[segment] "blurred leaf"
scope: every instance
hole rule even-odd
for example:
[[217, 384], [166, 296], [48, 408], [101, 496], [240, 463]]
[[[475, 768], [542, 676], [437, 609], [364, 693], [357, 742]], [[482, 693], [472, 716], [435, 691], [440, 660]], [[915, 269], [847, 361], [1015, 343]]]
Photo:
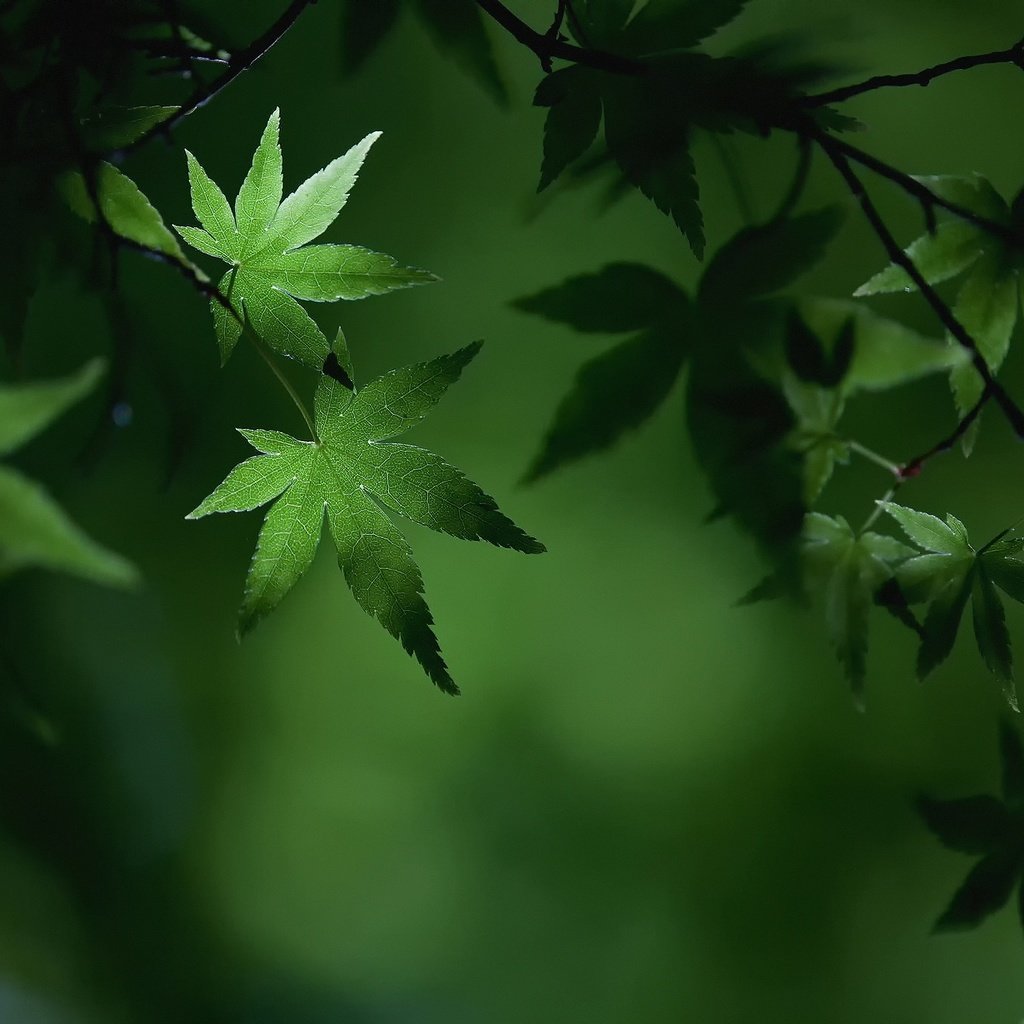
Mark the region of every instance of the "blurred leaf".
[[569, 462], [608, 447], [647, 420], [661, 404], [675, 383], [686, 353], [685, 340], [680, 333], [664, 330], [646, 332], [616, 346], [607, 352], [583, 365], [570, 392], [563, 398], [540, 452], [525, 476], [525, 482], [532, 482]]
[[1004, 689], [1004, 694], [1009, 704], [1016, 709], [1016, 697], [1014, 691], [1011, 643], [1005, 620], [1005, 611], [1002, 602], [985, 569], [984, 563], [980, 562], [974, 575], [972, 601], [974, 631], [979, 651], [989, 670], [997, 677]]
[[694, 46], [736, 18], [750, 0], [648, 0], [626, 27], [620, 37], [622, 47], [630, 53], [647, 54], [665, 50], [684, 49]]
[[341, 40], [343, 69], [350, 74], [360, 69], [395, 23], [401, 8], [401, 0], [343, 0], [341, 7]]
[[0, 385], [0, 455], [6, 455], [30, 440], [49, 425], [68, 408], [93, 389], [103, 372], [103, 363], [97, 359], [86, 364], [77, 372], [63, 379], [14, 385]]
[[35, 566], [71, 573], [98, 583], [128, 587], [137, 581], [136, 571], [129, 563], [95, 543], [75, 525], [41, 487], [8, 467], [0, 465], [0, 577], [21, 569]]
[[99, 151], [113, 150], [129, 145], [157, 125], [167, 120], [177, 112], [180, 107], [174, 106], [112, 106], [101, 109], [83, 120], [81, 125], [83, 140], [91, 149]]
[[741, 298], [760, 298], [782, 290], [821, 260], [827, 246], [841, 226], [843, 214], [839, 207], [830, 207], [822, 210], [743, 229], [719, 249], [702, 277], [698, 299], [703, 305], [729, 303]]
[[861, 304], [846, 301], [811, 298], [797, 301], [797, 310], [811, 331], [823, 344], [827, 353], [835, 353], [837, 348], [846, 343], [844, 334], [852, 320], [853, 352], [842, 386], [845, 394], [886, 389], [960, 365], [969, 358], [962, 348], [926, 337], [896, 322], [879, 316]]
[[[99, 546], [74, 525], [42, 487], [10, 468], [0, 465], [0, 578], [23, 568], [36, 566], [69, 572], [100, 583], [122, 586], [133, 584], [138, 579], [134, 568], [121, 558]], [[0, 386], [0, 454], [9, 454], [35, 436], [92, 389], [102, 373], [102, 362], [94, 359], [75, 374], [61, 380], [18, 385]]]
[[246, 581], [239, 628], [243, 635], [271, 612], [311, 565], [319, 543], [325, 513], [341, 567], [356, 600], [414, 655], [437, 686], [447, 693], [458, 693], [439, 650], [418, 567], [406, 542], [380, 506], [440, 532], [535, 554], [545, 549], [500, 512], [494, 500], [438, 456], [415, 446], [393, 443], [392, 439], [423, 419], [480, 349], [479, 342], [452, 355], [392, 371], [357, 393], [325, 374], [320, 376], [316, 400], [316, 440], [303, 442], [272, 430], [241, 431], [260, 454], [241, 463], [187, 518], [198, 518], [214, 512], [248, 511], [274, 500], [262, 527]]
[[1024, 755], [1019, 734], [1014, 726], [1002, 720], [1000, 724], [1000, 757], [1002, 769], [1002, 794], [1009, 805], [1015, 806], [1024, 801]]
[[646, 81], [623, 78], [607, 81], [603, 91], [605, 134], [608, 149], [628, 180], [674, 221], [685, 236], [698, 259], [703, 257], [705, 242], [695, 169], [691, 155], [689, 126], [670, 93], [650, 87]]
[[828, 353], [818, 337], [809, 328], [796, 310], [792, 310], [787, 325], [785, 344], [788, 365], [801, 381], [828, 389], [836, 388], [841, 383], [849, 368], [855, 349], [854, 322], [851, 317], [844, 324], [832, 348], [832, 352]]
[[311, 177], [283, 201], [281, 152], [278, 141], [279, 111], [272, 112], [235, 203], [234, 217], [225, 197], [191, 154], [187, 154], [193, 207], [203, 229], [175, 227], [189, 245], [232, 265], [218, 285], [238, 316], [234, 317], [216, 299], [210, 303], [223, 363], [229, 358], [246, 320], [267, 346], [319, 372], [331, 348], [318, 326], [296, 300], [321, 301], [353, 300], [438, 280], [434, 275], [420, 269], [400, 266], [392, 257], [356, 246], [331, 244], [305, 245], [328, 228], [342, 210], [364, 160], [380, 133], [373, 133]]
[[869, 532], [856, 536], [844, 518], [811, 513], [805, 519], [803, 534], [803, 554], [806, 567], [806, 583], [823, 600], [827, 632], [832, 646], [856, 696], [861, 693], [865, 677], [868, 642], [868, 616], [875, 594], [892, 575], [894, 566], [914, 552], [892, 538]]
[[993, 797], [981, 796], [977, 797], [966, 797], [960, 800], [934, 800], [923, 796], [918, 802], [918, 809], [927, 824], [942, 845], [962, 853], [987, 853], [1000, 845], [1006, 838], [1010, 820], [1006, 807]]
[[675, 321], [681, 326], [687, 322], [690, 304], [686, 293], [664, 275], [646, 266], [630, 263], [613, 263], [595, 273], [571, 278], [559, 285], [515, 301], [513, 305], [522, 310], [570, 326], [579, 331], [603, 333], [615, 333], [645, 329], [660, 323]]
[[974, 928], [990, 915], [1004, 906], [1010, 897], [1020, 869], [1021, 854], [1011, 850], [1001, 849], [978, 862], [953, 897], [951, 903], [935, 924], [935, 931], [944, 931]]
[[438, 47], [447, 52], [457, 64], [474, 77], [501, 105], [507, 101], [507, 93], [498, 70], [489, 36], [486, 30], [484, 16], [474, 0], [415, 0], [421, 17], [432, 34]]
[[571, 164], [581, 157], [593, 143], [600, 125], [602, 109], [601, 97], [592, 72], [581, 65], [557, 70], [546, 77], [539, 85], [534, 98], [535, 105], [549, 108], [544, 127], [543, 160], [538, 191], [545, 189]]

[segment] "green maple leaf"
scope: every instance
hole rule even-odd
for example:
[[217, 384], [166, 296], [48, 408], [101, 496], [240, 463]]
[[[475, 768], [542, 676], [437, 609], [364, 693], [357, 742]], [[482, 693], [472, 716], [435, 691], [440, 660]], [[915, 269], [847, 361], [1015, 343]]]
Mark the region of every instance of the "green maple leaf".
[[[72, 573], [97, 582], [121, 586], [130, 585], [138, 579], [135, 569], [121, 557], [103, 548], [82, 532], [39, 485], [6, 465], [0, 465], [0, 578], [23, 568], [35, 566]], [[102, 363], [94, 359], [77, 373], [60, 380], [0, 386], [0, 455], [9, 454], [28, 442], [92, 389], [102, 373]]]
[[816, 513], [808, 513], [803, 528], [803, 552], [808, 585], [822, 595], [829, 639], [855, 693], [859, 695], [863, 687], [866, 667], [869, 610], [880, 588], [892, 577], [895, 567], [913, 555], [914, 551], [893, 538], [872, 532], [855, 534], [843, 516], [831, 517]]
[[[1001, 799], [987, 794], [955, 799], [940, 800], [924, 796], [918, 800], [918, 810], [932, 833], [949, 849], [982, 857], [971, 870], [934, 926], [936, 931], [958, 930], [975, 927], [1007, 903], [1024, 869], [1024, 758], [1018, 733], [1004, 723], [1000, 732], [1003, 783]], [[1018, 889], [1018, 912], [1024, 924], [1024, 885]]]
[[[480, 349], [478, 342], [451, 355], [391, 371], [356, 393], [326, 374], [320, 377], [315, 404], [316, 440], [302, 441], [272, 430], [241, 430], [243, 435], [260, 454], [238, 465], [218, 488], [188, 516], [195, 519], [211, 513], [250, 510], [274, 501], [265, 519], [247, 577], [240, 615], [240, 634], [271, 612], [311, 565], [318, 546], [325, 514], [340, 565], [356, 600], [415, 656], [434, 683], [446, 693], [458, 692], [441, 655], [426, 602], [420, 572], [407, 543], [385, 512], [385, 508], [430, 528], [467, 540], [479, 540], [531, 554], [545, 549], [502, 514], [491, 497], [434, 453], [392, 440], [425, 417]], [[352, 374], [344, 344], [339, 339], [335, 351], [350, 381]]]
[[1001, 683], [1006, 701], [1017, 711], [1012, 661], [1012, 649], [1000, 591], [1017, 601], [1024, 602], [1024, 538], [1014, 537], [1007, 530], [976, 551], [972, 546], [965, 525], [949, 514], [944, 521], [929, 514], [888, 502], [881, 505], [900, 525], [908, 537], [924, 551], [901, 565], [896, 576], [907, 603], [929, 602], [921, 636], [917, 667], [921, 679], [946, 659], [951, 652], [965, 609], [970, 602], [977, 647], [986, 665]]
[[390, 256], [354, 245], [328, 244], [308, 245], [333, 223], [346, 201], [367, 153], [380, 134], [374, 132], [312, 176], [283, 201], [282, 155], [279, 144], [280, 113], [276, 109], [271, 115], [232, 209], [223, 193], [190, 152], [187, 157], [193, 209], [202, 227], [174, 227], [191, 247], [232, 265], [218, 285], [237, 315], [215, 300], [210, 304], [223, 362], [227, 361], [242, 332], [245, 320], [270, 348], [318, 371], [331, 350], [327, 339], [297, 300], [328, 302], [359, 299], [437, 280], [436, 276], [418, 268], [402, 267]]
[[[1022, 262], [1020, 249], [972, 223], [951, 214], [931, 232], [918, 237], [905, 251], [926, 281], [933, 286], [966, 273], [953, 307], [953, 314], [973, 338], [991, 371], [997, 372], [1005, 360], [1018, 316]], [[1008, 229], [1019, 227], [1020, 213], [1015, 203], [1013, 210], [982, 175], [976, 174], [967, 177], [941, 176], [919, 177], [919, 181], [939, 196]], [[983, 381], [969, 360], [962, 360], [951, 370], [950, 383], [958, 413], [963, 418], [975, 405], [983, 393]], [[917, 289], [915, 284], [901, 265], [891, 264], [857, 289], [856, 297]], [[976, 425], [965, 435], [964, 448], [969, 454], [976, 436]]]

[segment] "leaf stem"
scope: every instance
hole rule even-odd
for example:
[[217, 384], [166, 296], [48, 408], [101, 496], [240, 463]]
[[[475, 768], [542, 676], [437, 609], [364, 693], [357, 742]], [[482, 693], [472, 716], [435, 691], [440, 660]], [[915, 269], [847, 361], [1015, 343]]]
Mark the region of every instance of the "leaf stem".
[[854, 440], [849, 440], [845, 442], [851, 450], [862, 457], [886, 470], [896, 478], [900, 478], [902, 474], [902, 467], [898, 464], [888, 459], [871, 449]]
[[245, 321], [244, 333], [287, 393], [303, 418], [314, 442], [319, 444], [319, 439], [314, 422], [305, 403], [299, 395], [293, 385], [268, 351], [262, 341]]

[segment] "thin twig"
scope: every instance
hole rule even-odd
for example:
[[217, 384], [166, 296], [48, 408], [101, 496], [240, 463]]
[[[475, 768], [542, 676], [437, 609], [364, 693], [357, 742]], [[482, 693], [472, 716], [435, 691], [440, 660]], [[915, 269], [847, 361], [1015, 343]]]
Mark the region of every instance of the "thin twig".
[[558, 37], [551, 37], [534, 29], [516, 15], [500, 0], [476, 0], [477, 5], [515, 39], [533, 52], [546, 70], [553, 59], [561, 59], [611, 73], [638, 76], [646, 75], [646, 67], [642, 62], [613, 53], [578, 46]]
[[830, 105], [883, 88], [902, 87], [926, 87], [933, 81], [946, 75], [987, 65], [1012, 64], [1024, 69], [1024, 38], [1007, 49], [981, 54], [963, 56], [930, 67], [917, 72], [874, 76], [861, 82], [809, 96], [804, 99], [804, 105], [813, 108]]
[[[1020, 234], [1006, 225], [989, 219], [973, 211], [940, 196], [916, 179], [843, 139], [829, 134], [829, 144], [832, 149], [847, 159], [857, 163], [892, 182], [920, 203], [930, 220], [929, 210], [940, 208], [970, 223], [974, 226], [1011, 245], [1018, 245], [1021, 241]], [[822, 136], [820, 129], [812, 129], [811, 134]]]
[[[926, 280], [911, 258], [906, 255], [885, 223], [849, 161], [834, 139], [817, 128], [811, 136], [836, 168], [859, 204], [872, 229], [883, 245], [893, 263], [904, 269], [951, 336], [970, 353], [973, 365], [983, 380], [985, 387], [979, 406], [983, 406], [990, 398], [995, 400], [1018, 436], [1024, 438], [1024, 413], [995, 379], [974, 339], [957, 319], [950, 308]], [[981, 412], [980, 407], [974, 413], [975, 418]]]
[[232, 54], [225, 71], [209, 83], [199, 86], [172, 115], [155, 125], [129, 144], [117, 150], [117, 154], [122, 156], [143, 146], [156, 137], [165, 135], [191, 114], [215, 97], [240, 75], [256, 63], [287, 33], [307, 7], [315, 4], [318, 0], [293, 0], [286, 9], [265, 32], [243, 49]]

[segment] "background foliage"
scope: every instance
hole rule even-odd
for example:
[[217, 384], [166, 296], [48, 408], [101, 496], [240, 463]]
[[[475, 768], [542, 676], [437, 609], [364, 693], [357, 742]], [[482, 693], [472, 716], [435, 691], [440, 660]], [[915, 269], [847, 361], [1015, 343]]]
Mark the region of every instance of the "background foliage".
[[[245, 452], [236, 423], [297, 430], [296, 413], [248, 351], [221, 375], [205, 304], [168, 268], [124, 254], [119, 287], [126, 309], [118, 427], [94, 434], [103, 396], [84, 401], [11, 461], [46, 484], [93, 537], [133, 559], [147, 583], [138, 593], [109, 591], [55, 575], [24, 574], [0, 590], [4, 685], [0, 723], [0, 1018], [22, 1021], [640, 1021], [1003, 1020], [1024, 1012], [1020, 925], [1010, 911], [968, 935], [930, 937], [937, 911], [974, 862], [939, 847], [919, 825], [914, 797], [997, 792], [996, 718], [1005, 706], [966, 637], [923, 687], [913, 681], [913, 651], [897, 623], [876, 619], [863, 716], [854, 710], [816, 616], [780, 606], [732, 607], [762, 571], [751, 545], [728, 522], [702, 524], [714, 503], [684, 438], [681, 393], [673, 392], [649, 424], [608, 453], [516, 490], [568, 385], [599, 340], [523, 314], [511, 301], [615, 261], [649, 262], [693, 293], [702, 271], [671, 221], [634, 195], [603, 212], [599, 188], [535, 198], [542, 112], [529, 105], [537, 63], [493, 32], [507, 110], [438, 52], [415, 18], [404, 18], [358, 74], [344, 80], [337, 8], [319, 3], [265, 59], [175, 133], [218, 181], [239, 182], [269, 110], [281, 106], [293, 184], [372, 130], [383, 130], [335, 240], [354, 240], [436, 271], [445, 283], [344, 309], [344, 324], [358, 366], [368, 377], [487, 338], [471, 374], [415, 433], [416, 442], [449, 455], [546, 543], [550, 554], [531, 560], [409, 529], [463, 699], [443, 701], [373, 622], [338, 594], [337, 568], [323, 556], [275, 616], [239, 649], [233, 616], [258, 517], [219, 517], [196, 526], [183, 518]], [[985, 173], [1004, 196], [1018, 192], [1021, 150], [1011, 129], [1024, 112], [1019, 71], [998, 67], [849, 104], [870, 126], [872, 151], [913, 173]], [[795, 0], [759, 0], [714, 46], [796, 28], [814, 54], [868, 74], [1004, 46], [1021, 34], [1006, 4], [866, 3], [828, 7]], [[990, 415], [969, 463], [948, 456], [900, 493], [907, 506], [951, 510], [984, 540], [1021, 515], [1020, 449], [997, 415]], [[55, 272], [31, 302], [26, 333], [26, 376], [66, 375], [112, 347], [106, 311], [70, 274]], [[950, 409], [942, 378], [907, 385], [879, 420], [869, 400], [853, 399], [847, 414], [865, 441], [923, 450]], [[816, 293], [846, 297], [885, 263], [876, 239], [851, 215], [828, 259], [809, 279]], [[182, 151], [156, 144], [132, 156], [129, 169], [170, 223], [191, 223]], [[734, 140], [755, 209], [770, 213], [793, 163], [792, 140]], [[721, 241], [742, 223], [718, 151], [696, 144], [708, 238]], [[210, 5], [209, 20], [240, 42], [277, 15], [276, 3]], [[860, 521], [879, 470], [864, 464], [835, 482], [834, 506]], [[903, 243], [920, 233], [912, 203], [879, 189], [879, 202]], [[875, 305], [925, 333], [938, 333], [923, 306], [900, 294]], [[816, 167], [808, 208], [836, 201], [835, 177]], [[89, 247], [88, 231], [70, 222], [43, 245]], [[1021, 354], [1012, 350], [1003, 379], [1019, 395]], [[533, 0], [518, 9], [542, 25], [551, 5]]]

